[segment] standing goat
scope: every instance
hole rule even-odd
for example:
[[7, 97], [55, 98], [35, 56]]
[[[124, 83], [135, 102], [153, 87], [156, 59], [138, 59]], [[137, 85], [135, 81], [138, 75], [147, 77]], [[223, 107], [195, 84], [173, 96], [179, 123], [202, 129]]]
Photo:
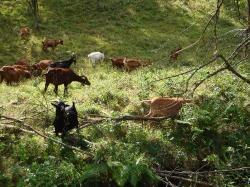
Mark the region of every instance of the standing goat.
[[76, 56], [74, 52], [68, 60], [55, 61], [57, 62], [55, 62], [50, 64], [49, 67], [54, 68], [69, 68], [73, 62], [74, 63], [76, 64]]
[[99, 61], [103, 61], [105, 57], [104, 54], [105, 53], [97, 52], [93, 52], [89, 54], [88, 53], [88, 57], [92, 63], [92, 66], [95, 67], [96, 66], [96, 62]]
[[68, 91], [67, 87], [70, 83], [74, 81], [82, 83], [83, 87], [85, 85], [90, 85], [90, 83], [86, 76], [79, 76], [76, 74], [70, 69], [64, 68], [49, 68], [48, 72], [44, 74], [46, 77], [45, 89], [43, 90], [46, 92], [48, 87], [50, 83], [55, 85], [54, 93], [55, 92], [57, 96], [58, 94], [58, 86], [64, 84], [64, 94], [68, 93]]
[[60, 40], [54, 39], [47, 39], [42, 42], [42, 47], [45, 52], [46, 50], [47, 52], [48, 48], [52, 48], [53, 51], [57, 46], [58, 45], [60, 44], [63, 45], [63, 40], [59, 39]]
[[124, 67], [124, 63], [123, 63], [125, 58], [127, 57], [118, 57], [116, 58], [112, 58], [110, 59], [112, 63], [112, 65], [113, 67], [122, 68]]
[[56, 115], [53, 124], [55, 128], [55, 133], [57, 137], [61, 132], [63, 138], [65, 136], [67, 132], [74, 128], [77, 128], [77, 132], [79, 123], [78, 120], [78, 116], [77, 111], [75, 107], [75, 105], [74, 101], [72, 106], [70, 106], [61, 101], [58, 101], [54, 103], [50, 103], [56, 108]]

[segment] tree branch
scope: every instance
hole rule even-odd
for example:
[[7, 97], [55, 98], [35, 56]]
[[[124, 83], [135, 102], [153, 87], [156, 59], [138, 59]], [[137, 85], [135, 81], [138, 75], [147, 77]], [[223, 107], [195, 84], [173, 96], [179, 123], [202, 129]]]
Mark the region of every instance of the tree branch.
[[241, 79], [245, 82], [249, 84], [250, 84], [250, 80], [244, 77], [234, 69], [228, 61], [228, 59], [227, 61], [223, 55], [218, 55], [218, 58], [220, 58], [225, 62], [226, 66], [227, 69]]
[[30, 131], [31, 131], [40, 136], [57, 144], [61, 145], [75, 151], [80, 152], [89, 156], [91, 156], [93, 155], [89, 153], [78, 148], [64, 143], [50, 137], [43, 134], [29, 125], [25, 124], [23, 120], [18, 119], [8, 116], [2, 115], [1, 117], [0, 115], [0, 119], [3, 118], [9, 120], [11, 120], [18, 123], [29, 130]]

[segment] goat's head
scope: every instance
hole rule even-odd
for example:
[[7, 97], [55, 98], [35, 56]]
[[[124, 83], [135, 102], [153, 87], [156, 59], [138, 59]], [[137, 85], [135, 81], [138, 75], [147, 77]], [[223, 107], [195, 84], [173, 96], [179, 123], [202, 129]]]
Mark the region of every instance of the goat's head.
[[81, 82], [83, 86], [86, 85], [90, 86], [91, 84], [86, 76], [82, 75], [83, 76], [80, 76], [82, 80]]
[[56, 109], [56, 114], [61, 114], [61, 112], [64, 112], [65, 107], [70, 106], [66, 104], [62, 101], [55, 101], [51, 103]]
[[63, 43], [64, 45], [63, 40], [59, 39], [58, 41], [57, 39], [57, 43], [63, 45]]
[[71, 61], [76, 64], [76, 54], [73, 52], [71, 56]]
[[31, 78], [31, 73], [28, 71], [24, 71], [24, 77], [28, 79], [29, 78]]

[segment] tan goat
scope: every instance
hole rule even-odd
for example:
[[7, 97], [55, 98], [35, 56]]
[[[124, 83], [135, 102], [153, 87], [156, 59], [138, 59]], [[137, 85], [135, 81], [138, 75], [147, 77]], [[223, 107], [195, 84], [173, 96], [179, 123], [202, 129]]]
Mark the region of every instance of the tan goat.
[[182, 98], [180, 97], [155, 97], [150, 100], [144, 100], [143, 102], [146, 104], [150, 105], [150, 110], [148, 114], [144, 117], [176, 117], [181, 109], [183, 104], [191, 102], [191, 100]]

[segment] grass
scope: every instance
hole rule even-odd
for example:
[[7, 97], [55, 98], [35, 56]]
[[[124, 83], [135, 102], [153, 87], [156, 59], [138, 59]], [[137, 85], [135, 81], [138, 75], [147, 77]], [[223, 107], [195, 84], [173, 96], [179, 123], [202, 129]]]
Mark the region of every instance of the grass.
[[[128, 114], [133, 115], [145, 115], [149, 110], [143, 106], [141, 101], [155, 96], [165, 95], [174, 96], [180, 93], [185, 85], [185, 77], [152, 83], [153, 80], [175, 74], [189, 69], [208, 60], [213, 52], [213, 45], [206, 42], [211, 33], [211, 27], [206, 36], [203, 43], [181, 55], [177, 62], [173, 63], [169, 62], [168, 56], [170, 51], [179, 45], [184, 46], [196, 40], [203, 27], [208, 19], [208, 13], [213, 10], [213, 3], [192, 0], [188, 5], [180, 1], [168, 1], [156, 0], [134, 1], [108, 0], [97, 5], [96, 1], [56, 1], [46, 0], [39, 3], [39, 12], [41, 19], [41, 31], [32, 30], [31, 38], [22, 41], [18, 35], [18, 28], [22, 25], [32, 26], [32, 18], [27, 12], [25, 2], [3, 1], [0, 6], [0, 22], [4, 24], [0, 29], [1, 34], [0, 43], [0, 65], [12, 64], [18, 58], [27, 57], [32, 64], [42, 59], [60, 59], [69, 57], [69, 51], [76, 51], [78, 58], [77, 64], [71, 67], [78, 73], [86, 75], [91, 82], [91, 86], [82, 87], [79, 83], [72, 83], [69, 87], [69, 95], [64, 97], [62, 87], [59, 88], [59, 96], [55, 97], [52, 84], [45, 95], [43, 91], [44, 87], [44, 77], [33, 78], [14, 86], [8, 86], [4, 83], [0, 84], [0, 100], [1, 104], [0, 113], [18, 118], [33, 116], [25, 121], [42, 132], [50, 134], [54, 139], [52, 122], [54, 117], [54, 109], [50, 103], [56, 99], [61, 99], [69, 103], [75, 102], [79, 115], [83, 117], [93, 114], [116, 116]], [[17, 130], [2, 128], [0, 135], [0, 186], [7, 186], [108, 186], [161, 186], [160, 178], [154, 172], [152, 168], [159, 164], [162, 169], [172, 170], [176, 168], [186, 170], [196, 170], [205, 165], [204, 170], [241, 167], [249, 165], [248, 161], [250, 157], [249, 146], [249, 110], [246, 105], [249, 101], [250, 88], [227, 71], [206, 82], [197, 91], [195, 97], [203, 95], [203, 100], [198, 104], [190, 104], [184, 106], [179, 120], [187, 123], [179, 123], [169, 120], [160, 123], [110, 122], [81, 130], [81, 137], [96, 144], [88, 149], [84, 143], [78, 146], [94, 154], [93, 159], [81, 154], [62, 147], [40, 137], [21, 133]], [[99, 64], [96, 69], [92, 68], [86, 57], [90, 51], [104, 51], [106, 57], [119, 56], [135, 57], [152, 60], [154, 65], [128, 73], [113, 68], [108, 60]], [[225, 175], [217, 175], [206, 178], [206, 181], [215, 183], [221, 186], [239, 186], [239, 180], [246, 181], [249, 173], [239, 172]], [[239, 26], [236, 20], [228, 15], [227, 7], [224, 7], [219, 28], [220, 34]], [[44, 53], [41, 48], [41, 40], [48, 38], [60, 38], [64, 40], [64, 45], [58, 47], [54, 52]], [[198, 73], [194, 80], [200, 79], [220, 65], [219, 61], [215, 66], [204, 69]], [[220, 43], [221, 48], [236, 44], [240, 39], [226, 40]], [[239, 67], [244, 76], [249, 76], [249, 65]], [[230, 53], [225, 49], [225, 53]]]

